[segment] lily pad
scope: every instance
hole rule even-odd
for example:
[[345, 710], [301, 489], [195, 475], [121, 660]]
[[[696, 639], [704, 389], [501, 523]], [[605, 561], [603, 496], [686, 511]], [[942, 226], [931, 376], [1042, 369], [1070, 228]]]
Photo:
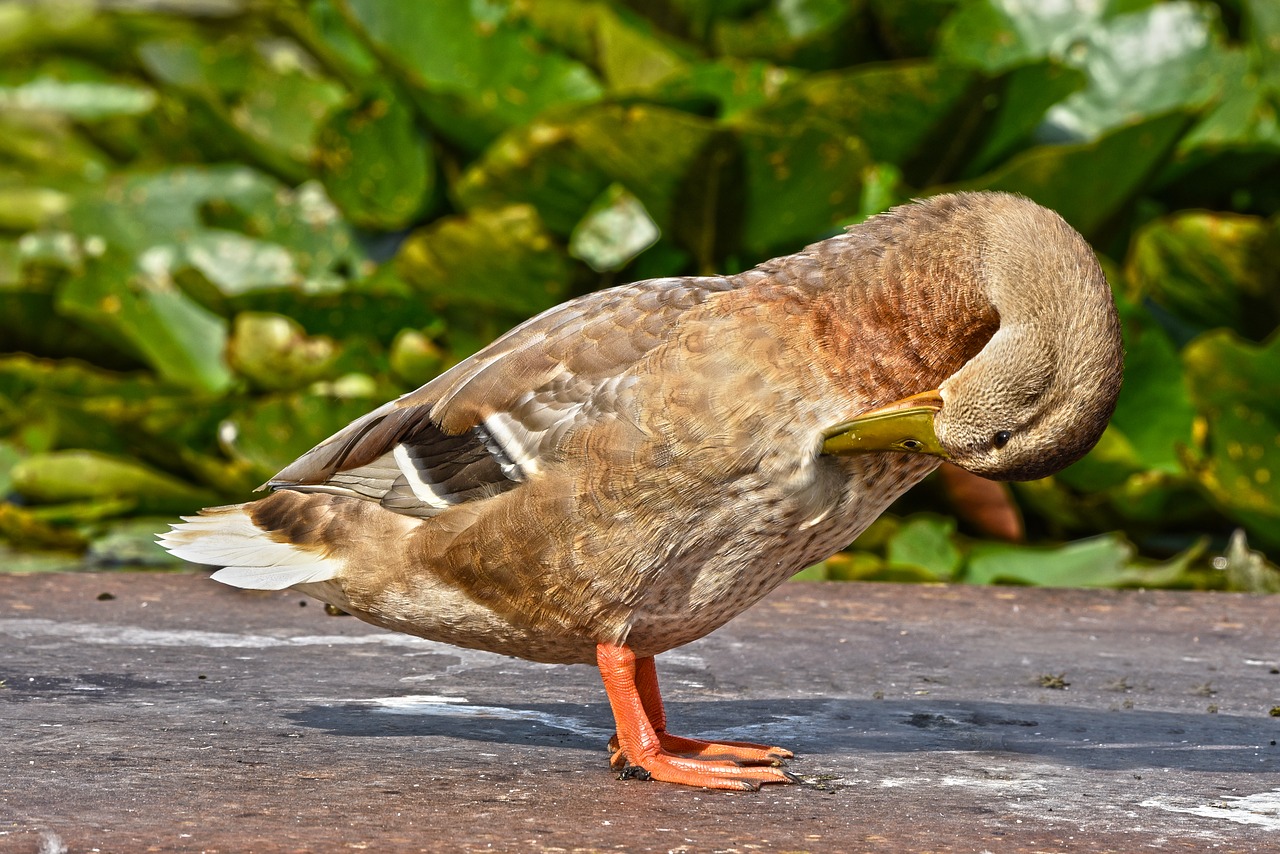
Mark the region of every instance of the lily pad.
[[735, 124], [735, 132], [742, 149], [745, 189], [742, 247], [753, 256], [763, 258], [780, 251], [791, 251], [838, 231], [838, 224], [857, 214], [862, 206], [864, 174], [872, 167], [871, 155], [860, 140], [817, 118], [784, 125]]
[[953, 519], [925, 514], [918, 514], [905, 520], [888, 543], [887, 561], [894, 566], [908, 566], [920, 568], [939, 580], [948, 580], [956, 574], [962, 564], [962, 556], [953, 539], [957, 525]]
[[548, 229], [559, 235], [568, 236], [593, 203], [611, 182], [609, 177], [576, 142], [573, 124], [539, 120], [508, 132], [494, 142], [460, 177], [453, 188], [458, 201], [468, 210], [500, 207], [514, 202], [533, 205]]
[[481, 148], [502, 131], [531, 120], [547, 107], [567, 103], [593, 101], [600, 97], [604, 88], [583, 64], [540, 46], [528, 28], [514, 20], [508, 6], [449, 0], [427, 3], [399, 3], [386, 0], [340, 0], [340, 8], [361, 28], [381, 58], [400, 73], [435, 130], [472, 151]]
[[792, 84], [804, 76], [801, 71], [759, 60], [745, 60], [725, 57], [713, 62], [695, 62], [684, 68], [682, 72], [664, 80], [661, 85], [648, 93], [649, 98], [673, 105], [710, 101], [715, 104], [719, 117], [730, 120], [752, 110], [763, 107], [776, 99]]
[[132, 460], [115, 457], [96, 452], [68, 450], [34, 454], [19, 462], [11, 471], [12, 485], [15, 492], [32, 502], [44, 504], [99, 499], [126, 499], [138, 508], [149, 508], [156, 511], [193, 509], [212, 500], [213, 496], [171, 476]]
[[434, 186], [435, 166], [430, 137], [417, 127], [409, 110], [389, 92], [366, 98], [357, 105], [333, 112], [316, 138], [316, 155], [321, 177], [331, 198], [354, 225], [374, 230], [394, 230], [410, 224], [423, 210]]
[[1039, 133], [1043, 141], [1078, 142], [1093, 140], [1115, 129], [1161, 113], [1198, 108], [1214, 97], [1229, 81], [1243, 75], [1246, 63], [1242, 53], [1222, 47], [1216, 12], [1210, 5], [1187, 2], [1154, 3], [1146, 0], [1128, 2], [1027, 4], [1009, 0], [980, 0], [966, 6], [944, 24], [941, 40], [944, 55], [991, 72], [1004, 71], [1025, 63], [1048, 59], [1079, 69], [1087, 79], [1087, 86], [1051, 108]]
[[1216, 96], [1227, 80], [1243, 76], [1247, 67], [1243, 53], [1222, 48], [1215, 33], [1216, 9], [1188, 2], [1171, 2], [1119, 17], [1082, 35], [1063, 56], [1064, 61], [1080, 68], [1088, 77], [1089, 85], [1050, 110], [1041, 133], [1048, 139], [1078, 141], [1095, 139], [1106, 132], [1139, 119], [1174, 110], [1199, 108]]
[[517, 13], [551, 42], [596, 70], [607, 87], [613, 93], [648, 91], [686, 68], [686, 59], [674, 41], [663, 37], [659, 30], [643, 18], [605, 3], [586, 0], [545, 0], [517, 7]]
[[1193, 399], [1204, 420], [1203, 456], [1186, 454], [1186, 462], [1203, 488], [1224, 512], [1245, 524], [1253, 538], [1272, 546], [1280, 545], [1280, 399], [1274, 392], [1275, 366], [1280, 363], [1280, 336], [1274, 336], [1263, 346], [1244, 341], [1228, 330], [1215, 330], [1193, 341], [1182, 353]]
[[1000, 190], [1022, 194], [1058, 212], [1068, 222], [1087, 237], [1106, 223], [1140, 190], [1165, 163], [1178, 139], [1190, 123], [1190, 116], [1181, 112], [1175, 112], [1117, 130], [1093, 142], [1068, 145], [1038, 146], [1021, 153], [982, 177], [964, 182], [948, 189]]
[[1081, 72], [1054, 62], [1039, 62], [1011, 69], [1003, 78], [996, 109], [977, 149], [969, 159], [964, 171], [969, 175], [976, 175], [992, 167], [1031, 140], [1050, 108], [1072, 93], [1086, 85], [1087, 80]]
[[342, 87], [318, 73], [309, 58], [295, 43], [283, 40], [254, 40], [232, 37], [203, 44], [186, 36], [148, 41], [139, 46], [139, 58], [150, 73], [204, 107], [222, 132], [240, 136], [240, 148], [274, 171], [291, 176], [301, 176], [300, 166], [312, 160], [312, 139], [328, 114], [344, 99]]
[[903, 166], [925, 159], [933, 162], [919, 166], [922, 171], [937, 167], [938, 155], [935, 150], [955, 143], [954, 134], [942, 134], [943, 126], [958, 117], [962, 107], [976, 98], [979, 76], [966, 69], [922, 60], [904, 60], [812, 75], [788, 88], [775, 102], [750, 113], [750, 117], [765, 125], [787, 126], [819, 115], [823, 121], [861, 139], [875, 160]]
[[415, 388], [427, 382], [440, 373], [445, 364], [445, 354], [432, 337], [417, 329], [404, 329], [397, 335], [392, 343], [389, 358], [390, 367], [395, 376], [410, 389]]
[[300, 325], [288, 317], [264, 313], [242, 312], [236, 316], [232, 335], [228, 343], [228, 360], [237, 373], [251, 380], [257, 388], [271, 390], [298, 389], [330, 375], [337, 353], [337, 346], [333, 340], [323, 336], [309, 337]]
[[245, 405], [226, 419], [218, 430], [225, 450], [234, 460], [248, 467], [254, 482], [261, 483], [318, 443], [367, 412], [381, 401], [366, 397], [336, 397], [331, 395], [302, 392], [262, 398]]
[[151, 110], [157, 103], [156, 93], [149, 87], [134, 83], [99, 81], [65, 81], [50, 77], [37, 77], [22, 84], [5, 86], [0, 85], [0, 111], [53, 113], [82, 121], [93, 121], [111, 117], [141, 115]]
[[175, 520], [168, 516], [145, 516], [126, 521], [116, 520], [106, 526], [93, 526], [100, 528], [91, 534], [84, 559], [87, 564], [97, 569], [127, 568], [132, 569], [178, 569], [184, 562], [170, 554], [156, 542], [157, 534], [166, 530]]
[[1165, 587], [1177, 584], [1187, 572], [1189, 555], [1162, 565], [1142, 566], [1135, 563], [1135, 549], [1121, 534], [1108, 534], [1055, 547], [1038, 547], [993, 543], [974, 544], [964, 579], [969, 584], [1029, 584], [1054, 587], [1125, 587], [1146, 586]]
[[1125, 11], [1132, 11], [1152, 5], [1156, 0], [1107, 0], [1103, 2], [1025, 3], [1018, 0], [978, 0], [965, 4], [941, 26], [940, 45], [942, 54], [993, 72], [999, 72], [1025, 63], [1065, 54], [1082, 39], [1101, 28], [1107, 19]]
[[659, 239], [660, 231], [637, 198], [620, 185], [613, 184], [600, 196], [570, 237], [569, 252], [572, 256], [584, 261], [595, 271], [603, 272], [620, 269]]
[[[1179, 354], [1173, 340], [1148, 312], [1121, 297], [1118, 301], [1122, 320], [1125, 351], [1125, 377], [1108, 432], [1115, 434], [1099, 452], [1123, 459], [1131, 471], [1158, 472], [1171, 476], [1183, 473], [1178, 449], [1191, 446], [1195, 412]], [[1062, 476], [1082, 488], [1108, 488], [1102, 484], [1073, 481], [1069, 468]]]
[[[603, 106], [581, 111], [579, 120], [571, 125], [574, 142], [599, 170], [627, 188], [640, 200], [655, 222], [664, 230], [673, 228], [676, 218], [692, 213], [680, 206], [689, 181], [697, 183], [710, 177], [715, 167], [703, 156], [726, 138], [713, 121], [671, 109], [638, 104], [630, 106]], [[702, 230], [711, 227], [702, 209], [689, 218], [700, 220]], [[703, 204], [714, 201], [715, 191], [706, 187], [707, 193], [698, 193]]]
[[744, 19], [725, 17], [715, 23], [712, 35], [717, 52], [727, 56], [765, 58], [787, 65], [818, 70], [844, 64], [856, 56], [867, 54], [869, 46], [861, 4], [838, 0], [769, 0], [759, 12]]
[[1199, 211], [1185, 211], [1147, 224], [1133, 239], [1126, 273], [1137, 297], [1148, 298], [1195, 327], [1203, 329], [1226, 326], [1256, 341], [1268, 336], [1280, 320], [1280, 232], [1261, 218]]
[[398, 268], [405, 280], [433, 297], [457, 304], [529, 316], [553, 305], [564, 297], [572, 273], [569, 259], [543, 227], [532, 206], [516, 205], [494, 210], [480, 210], [467, 215], [444, 218], [410, 236], [401, 249], [397, 259]]
[[132, 261], [117, 251], [87, 261], [82, 274], [69, 280], [58, 295], [57, 309], [86, 323], [112, 342], [148, 362], [158, 374], [176, 383], [210, 391], [227, 389], [232, 377], [223, 359], [226, 322], [198, 304], [174, 285], [166, 253]]

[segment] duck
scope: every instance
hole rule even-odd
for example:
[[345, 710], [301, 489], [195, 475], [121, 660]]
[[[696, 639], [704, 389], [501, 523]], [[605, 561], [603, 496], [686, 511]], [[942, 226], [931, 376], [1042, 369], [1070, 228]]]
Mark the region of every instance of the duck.
[[800, 780], [786, 766], [793, 752], [774, 745], [680, 737], [668, 732], [654, 657], [717, 630], [799, 571], [844, 548], [898, 497], [945, 461], [986, 479], [1029, 480], [1049, 476], [1082, 457], [1099, 439], [1115, 407], [1124, 364], [1120, 328], [1110, 287], [1087, 241], [1057, 214], [1017, 194], [959, 191], [902, 204], [799, 251], [735, 275], [649, 279], [576, 297], [523, 323], [421, 387], [368, 413], [300, 457], [265, 484], [266, 497], [185, 517], [160, 539], [175, 557], [219, 568], [211, 578], [242, 589], [295, 589], [380, 627], [454, 645], [535, 661], [598, 666], [615, 723], [609, 764], [619, 775], [717, 789], [748, 790]]

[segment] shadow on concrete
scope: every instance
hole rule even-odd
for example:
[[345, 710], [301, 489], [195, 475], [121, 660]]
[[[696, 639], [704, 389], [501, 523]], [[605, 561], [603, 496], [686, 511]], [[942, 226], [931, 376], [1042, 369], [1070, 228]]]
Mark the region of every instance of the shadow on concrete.
[[[767, 741], [810, 755], [893, 753], [951, 751], [1015, 755], [1039, 761], [1096, 770], [1175, 768], [1187, 771], [1269, 773], [1280, 771], [1280, 748], [1275, 745], [1276, 728], [1267, 720], [1232, 715], [1131, 710], [1105, 711], [1056, 705], [820, 699], [780, 699], [767, 701], [677, 702], [667, 704], [672, 730], [683, 735]], [[600, 750], [612, 733], [612, 721], [606, 703], [487, 705], [419, 703], [408, 698], [392, 708], [375, 702], [313, 707], [288, 715], [296, 724], [342, 737], [440, 737], [505, 746], [535, 746]]]

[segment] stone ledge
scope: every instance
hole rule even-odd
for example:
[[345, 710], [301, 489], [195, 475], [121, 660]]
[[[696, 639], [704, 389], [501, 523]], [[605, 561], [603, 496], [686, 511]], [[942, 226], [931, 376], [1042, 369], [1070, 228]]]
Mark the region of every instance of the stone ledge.
[[677, 733], [767, 740], [797, 751], [791, 769], [808, 782], [745, 795], [613, 779], [604, 747], [612, 724], [597, 673], [591, 668], [538, 665], [394, 635], [325, 611], [299, 594], [237, 592], [196, 575], [84, 574], [0, 576], [0, 851], [503, 851], [924, 850], [933, 851], [1280, 850], [1280, 717], [1280, 599], [1229, 594], [791, 583], [719, 632], [658, 659], [672, 728]]

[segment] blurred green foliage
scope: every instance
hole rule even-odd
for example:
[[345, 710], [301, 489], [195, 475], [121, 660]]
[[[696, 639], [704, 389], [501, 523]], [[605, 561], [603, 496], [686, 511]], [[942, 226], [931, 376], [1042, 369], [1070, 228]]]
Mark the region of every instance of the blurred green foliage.
[[951, 519], [946, 485], [932, 480], [810, 577], [1277, 589], [1279, 574], [1257, 551], [1280, 549], [1280, 23], [1273, 0], [1203, 0], [1031, 3], [997, 0], [437, 0], [0, 2], [0, 496], [0, 554], [10, 569], [165, 562], [144, 539], [167, 515], [239, 499], [302, 451], [381, 401], [420, 384], [524, 318], [575, 294], [639, 278], [743, 270], [912, 197], [961, 187], [1015, 190], [1059, 211], [1099, 249], [1121, 306], [1128, 354], [1126, 383], [1113, 424], [1090, 457], [1056, 477], [988, 495], [1040, 545], [998, 543], [974, 514]]

